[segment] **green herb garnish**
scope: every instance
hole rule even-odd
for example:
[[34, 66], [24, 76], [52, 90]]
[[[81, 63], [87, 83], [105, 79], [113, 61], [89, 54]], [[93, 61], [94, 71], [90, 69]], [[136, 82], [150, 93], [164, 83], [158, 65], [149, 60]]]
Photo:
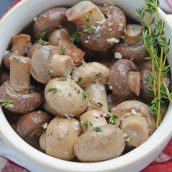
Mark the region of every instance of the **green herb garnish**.
[[4, 99], [0, 100], [0, 102], [1, 106], [7, 109], [13, 108], [12, 100], [7, 99]]
[[40, 36], [39, 40], [37, 40], [37, 44], [38, 43], [42, 45], [48, 45], [50, 43], [44, 40], [45, 38], [47, 33], [45, 32], [47, 31], [45, 31], [41, 33]]
[[108, 123], [111, 124], [115, 125], [116, 123], [117, 117], [113, 114], [111, 113], [109, 114]]
[[89, 25], [85, 25], [84, 27], [83, 25], [83, 31], [81, 32], [85, 33], [89, 33], [90, 34], [95, 33], [95, 31], [96, 31], [94, 27]]
[[97, 72], [96, 74], [95, 72], [95, 75], [97, 78], [101, 76], [102, 73], [101, 72]]
[[156, 116], [156, 126], [158, 127], [161, 122], [162, 118], [161, 112], [161, 108], [165, 100], [167, 99], [172, 103], [172, 95], [169, 90], [167, 84], [164, 79], [164, 77], [168, 75], [169, 71], [169, 65], [167, 65], [167, 58], [169, 50], [170, 40], [166, 38], [164, 30], [165, 24], [165, 23], [160, 17], [158, 9], [159, 1], [157, 0], [145, 0], [146, 4], [146, 8], [137, 9], [137, 12], [141, 22], [144, 27], [144, 30], [142, 36], [144, 43], [144, 47], [147, 51], [149, 55], [152, 66], [152, 77], [147, 78], [148, 83], [149, 81], [149, 86], [152, 90], [154, 95], [154, 98], [151, 103], [151, 108], [153, 112]]
[[67, 77], [66, 76], [58, 78], [58, 81], [66, 81], [67, 79]]
[[56, 93], [60, 93], [62, 91], [60, 89], [56, 88], [48, 88], [48, 92]]
[[95, 105], [99, 108], [103, 107], [103, 104], [100, 102], [96, 102]]
[[92, 127], [92, 123], [90, 121], [86, 120], [85, 121], [81, 121], [81, 125], [85, 125], [83, 126], [87, 129], [91, 127]]
[[89, 94], [85, 91], [83, 91], [82, 96], [82, 97], [83, 100], [87, 99], [88, 95]]
[[72, 42], [76, 44], [79, 43], [80, 43], [80, 33], [78, 32], [73, 32], [75, 33], [71, 34], [70, 38]]
[[62, 45], [59, 50], [59, 54], [62, 55], [66, 55], [67, 51], [66, 53], [66, 48]]
[[77, 81], [77, 83], [81, 83], [81, 82], [83, 78], [81, 77], [79, 77]]
[[94, 129], [93, 127], [94, 131], [98, 132], [102, 132], [102, 129], [99, 127], [94, 127]]
[[147, 91], [148, 90], [149, 91], [153, 91], [153, 87], [154, 77], [152, 74], [150, 74], [146, 76], [145, 75], [144, 79]]

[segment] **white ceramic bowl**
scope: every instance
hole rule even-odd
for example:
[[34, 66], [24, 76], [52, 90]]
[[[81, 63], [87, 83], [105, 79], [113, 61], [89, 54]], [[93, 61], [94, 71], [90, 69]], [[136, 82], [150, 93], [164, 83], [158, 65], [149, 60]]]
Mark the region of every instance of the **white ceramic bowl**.
[[[70, 162], [56, 159], [40, 152], [27, 144], [19, 137], [11, 127], [7, 121], [1, 109], [0, 112], [0, 134], [1, 138], [0, 145], [0, 154], [12, 160], [21, 165], [34, 172], [115, 172], [134, 172], [138, 171], [142, 169], [150, 163], [164, 148], [167, 144], [170, 139], [172, 131], [172, 106], [170, 105], [168, 109], [167, 113], [163, 121], [160, 126], [148, 140], [143, 144], [137, 148], [130, 152], [122, 156], [107, 161], [95, 163], [82, 163]], [[58, 6], [71, 5], [80, 1], [78, 0], [23, 0], [9, 12], [4, 17], [0, 22], [0, 57], [2, 57], [9, 43], [11, 37], [19, 32], [33, 20], [34, 16], [36, 16], [43, 11], [51, 7]], [[144, 0], [134, 1], [136, 0], [111, 0], [110, 2], [117, 5], [123, 9], [126, 13], [136, 19], [136, 9], [144, 6]], [[172, 26], [169, 22], [165, 14], [160, 10], [160, 16], [166, 23], [165, 33], [172, 41]], [[172, 43], [171, 45], [168, 60], [172, 68]], [[93, 2], [100, 4], [100, 3], [107, 2], [107, 0], [94, 0]]]

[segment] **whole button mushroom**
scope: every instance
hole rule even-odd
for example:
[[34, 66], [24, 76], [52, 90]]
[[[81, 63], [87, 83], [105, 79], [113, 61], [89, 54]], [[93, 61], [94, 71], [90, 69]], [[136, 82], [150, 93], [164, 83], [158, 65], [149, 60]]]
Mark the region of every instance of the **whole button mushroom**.
[[85, 53], [80, 49], [75, 46], [70, 39], [69, 35], [66, 29], [59, 29], [61, 30], [56, 30], [50, 34], [49, 39], [50, 44], [53, 45], [57, 46], [57, 47], [59, 54], [61, 54], [68, 55], [72, 57], [74, 63], [77, 65], [81, 64], [82, 59], [83, 60]]
[[112, 113], [116, 115], [116, 116], [122, 120], [123, 120], [128, 117], [133, 115], [136, 116], [140, 116], [144, 118], [145, 118], [146, 121], [148, 126], [148, 132], [149, 136], [153, 133], [156, 128], [155, 122], [152, 115], [150, 107], [144, 103], [141, 102], [136, 100], [129, 100], [121, 103], [112, 109]]
[[29, 113], [25, 115], [20, 118], [16, 125], [16, 130], [19, 135], [28, 143], [33, 146], [39, 148], [39, 139], [42, 134], [44, 131], [43, 125], [46, 123], [48, 123], [50, 120], [50, 116], [46, 113], [42, 111], [36, 111]]
[[121, 59], [114, 63], [110, 71], [109, 76], [109, 83], [112, 88], [113, 94], [114, 94], [120, 97], [126, 98], [130, 96], [132, 92], [138, 96], [140, 93], [140, 82], [141, 78], [140, 74], [141, 73], [136, 71], [137, 69], [136, 65], [131, 61], [126, 59]]
[[141, 42], [137, 42], [136, 44], [131, 45], [124, 43], [120, 43], [114, 46], [115, 47], [111, 50], [115, 53], [120, 53], [122, 57], [122, 58], [132, 60], [137, 63], [142, 63], [144, 60], [147, 54], [147, 52], [145, 48], [144, 47], [143, 41], [139, 41]]
[[76, 142], [75, 141], [74, 150], [76, 155], [79, 160], [83, 162], [96, 162], [106, 160], [120, 156], [124, 150], [125, 146], [124, 138], [123, 134], [124, 134], [122, 130], [113, 125], [107, 124], [107, 125], [96, 127], [86, 131], [84, 134], [80, 135]]
[[108, 82], [109, 69], [104, 65], [100, 64], [102, 63], [95, 62], [91, 62], [78, 67], [79, 68], [75, 68], [72, 74], [72, 79], [76, 82], [82, 87], [85, 88], [86, 92], [88, 96], [89, 102], [89, 109], [102, 109], [106, 112], [108, 112], [107, 95], [106, 91], [105, 86]]
[[48, 32], [54, 30], [55, 28], [62, 27], [60, 26], [66, 22], [66, 10], [68, 9], [64, 8], [56, 7], [57, 8], [53, 8], [46, 10], [48, 11], [43, 12], [42, 14], [35, 18], [33, 29], [34, 34], [35, 38], [39, 38], [41, 33], [46, 32]]
[[107, 121], [106, 121], [104, 112], [100, 110], [96, 110], [92, 109], [94, 110], [90, 110], [81, 115], [80, 118], [79, 118], [82, 125], [83, 132], [84, 131], [85, 131], [90, 128], [99, 126], [106, 125], [107, 123]]
[[130, 146], [134, 147], [138, 147], [139, 146], [146, 141], [149, 137], [148, 128], [148, 124], [145, 118], [140, 116], [134, 115], [132, 116], [126, 117], [126, 118], [122, 120], [121, 125], [121, 129], [122, 129], [124, 133], [126, 133], [128, 138], [130, 139], [128, 141], [127, 139], [127, 144]]
[[[46, 153], [51, 156], [65, 160], [71, 160], [75, 157], [74, 150], [74, 144], [78, 137], [78, 135], [80, 131], [80, 124], [78, 120], [73, 118], [73, 119], [58, 118], [54, 118], [49, 124], [46, 131], [46, 136], [42, 136], [41, 144], [43, 149], [45, 148]], [[45, 137], [45, 141], [43, 140]]]
[[77, 116], [81, 114], [85, 111], [87, 107], [88, 101], [84, 93], [85, 93], [83, 89], [72, 80], [68, 78], [53, 78], [55, 79], [51, 79], [47, 84], [45, 88], [45, 97], [46, 101], [50, 108], [54, 109], [60, 116], [64, 117], [69, 115], [70, 116]]
[[41, 83], [45, 84], [53, 77], [59, 77], [66, 76], [70, 75], [71, 72], [74, 66], [74, 65], [73, 61], [71, 57], [66, 55], [60, 55], [58, 52], [56, 47], [55, 46], [47, 45], [48, 46], [43, 46], [35, 51], [31, 59], [31, 73], [34, 79]]
[[46, 102], [46, 100], [43, 104], [43, 109], [47, 112], [55, 116], [59, 115], [58, 114], [58, 112], [54, 109], [51, 108]]
[[[0, 89], [0, 93], [1, 105], [8, 109], [10, 111], [16, 113], [26, 113], [32, 111], [37, 108], [41, 105], [42, 101], [41, 95], [33, 89], [30, 85], [30, 59], [25, 57], [20, 56], [18, 57], [14, 56], [16, 57], [10, 57], [10, 81], [6, 81], [1, 85]], [[4, 105], [2, 104], [5, 103]]]
[[142, 25], [134, 24], [128, 24], [126, 27], [126, 31], [124, 33], [124, 42], [130, 45], [132, 45], [140, 41], [141, 39], [142, 34], [143, 30], [144, 29]]

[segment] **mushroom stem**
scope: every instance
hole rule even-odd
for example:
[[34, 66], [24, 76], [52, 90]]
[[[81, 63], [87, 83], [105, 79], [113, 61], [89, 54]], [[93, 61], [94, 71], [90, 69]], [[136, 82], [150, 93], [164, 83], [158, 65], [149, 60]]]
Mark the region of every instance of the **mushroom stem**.
[[95, 83], [90, 85], [86, 88], [86, 92], [88, 93], [89, 106], [88, 109], [101, 109], [105, 112], [108, 112], [108, 109], [107, 96], [104, 84], [99, 83]]
[[139, 96], [140, 92], [141, 84], [141, 77], [140, 72], [136, 72], [130, 71], [128, 74], [127, 81], [129, 88], [131, 91], [132, 92], [138, 96]]
[[14, 56], [16, 57], [10, 57], [10, 84], [14, 91], [22, 93], [28, 93], [28, 92], [30, 88], [30, 59], [25, 57], [19, 56], [20, 57]]
[[73, 61], [71, 57], [66, 55], [60, 55], [56, 53], [52, 55], [51, 58], [49, 66], [50, 64], [50, 70], [51, 76], [56, 77], [66, 76], [70, 75], [70, 72], [71, 74], [73, 67], [74, 69], [74, 65]]
[[67, 10], [66, 14], [68, 21], [73, 21], [77, 24], [82, 26], [87, 25], [94, 26], [98, 24], [96, 23], [102, 23], [106, 21], [106, 20], [103, 14], [100, 10], [96, 5], [89, 1], [85, 1], [78, 3], [71, 8]]

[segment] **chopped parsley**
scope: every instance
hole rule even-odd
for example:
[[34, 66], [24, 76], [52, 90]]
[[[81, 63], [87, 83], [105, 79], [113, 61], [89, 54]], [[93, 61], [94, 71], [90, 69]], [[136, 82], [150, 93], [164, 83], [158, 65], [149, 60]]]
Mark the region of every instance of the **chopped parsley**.
[[99, 127], [94, 127], [94, 129], [93, 127], [94, 131], [98, 132], [102, 132], [102, 129]]
[[48, 92], [56, 93], [60, 93], [62, 91], [60, 89], [56, 88], [48, 88]]
[[81, 125], [82, 125], [87, 129], [91, 127], [92, 127], [92, 123], [90, 121], [86, 120], [85, 121], [81, 121]]
[[71, 34], [70, 38], [72, 42], [77, 44], [78, 43], [80, 42], [80, 33], [79, 32], [75, 32]]
[[81, 83], [81, 82], [83, 78], [81, 77], [79, 77], [77, 81], [77, 83]]
[[81, 99], [85, 100], [88, 96], [88, 93], [85, 91], [83, 91], [82, 96], [83, 98]]
[[58, 81], [66, 81], [67, 79], [67, 77], [63, 76], [65, 77], [62, 77], [58, 78]]
[[0, 100], [0, 102], [1, 106], [7, 109], [13, 108], [12, 100], [7, 99], [4, 99]]
[[66, 53], [66, 48], [62, 45], [59, 50], [59, 54], [62, 55], [66, 55], [67, 51]]
[[113, 114], [111, 113], [109, 114], [108, 123], [111, 124], [115, 125], [116, 123], [117, 117]]
[[41, 33], [40, 36], [39, 40], [35, 41], [39, 44], [42, 45], [48, 45], [49, 43], [49, 42], [44, 40], [47, 33], [46, 31], [45, 31]]
[[99, 108], [103, 107], [103, 104], [100, 102], [96, 102], [95, 105]]

